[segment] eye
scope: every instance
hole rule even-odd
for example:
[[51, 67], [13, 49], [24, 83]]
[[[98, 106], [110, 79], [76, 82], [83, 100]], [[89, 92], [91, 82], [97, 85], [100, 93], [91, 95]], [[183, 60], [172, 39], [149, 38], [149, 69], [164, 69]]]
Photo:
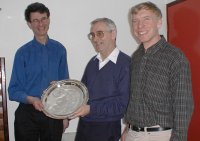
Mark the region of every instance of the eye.
[[137, 21], [137, 19], [132, 19], [132, 23], [136, 23]]
[[151, 17], [145, 17], [144, 20], [147, 21], [151, 20]]
[[42, 19], [41, 17], [41, 22], [47, 22], [45, 21], [49, 18], [46, 17], [43, 17]]
[[97, 31], [96, 34], [97, 37], [102, 38], [104, 36], [104, 32], [102, 31]]
[[33, 23], [39, 23], [39, 20], [37, 19], [32, 20]]
[[33, 19], [31, 22], [35, 24], [44, 23], [46, 23], [48, 18], [49, 17], [43, 17], [40, 19]]

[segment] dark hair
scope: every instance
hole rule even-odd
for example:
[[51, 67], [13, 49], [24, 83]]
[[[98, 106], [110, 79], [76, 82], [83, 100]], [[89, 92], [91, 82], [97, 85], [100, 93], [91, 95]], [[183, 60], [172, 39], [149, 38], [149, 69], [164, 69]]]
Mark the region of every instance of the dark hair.
[[33, 12], [38, 12], [42, 14], [43, 13], [47, 13], [47, 17], [51, 16], [50, 15], [50, 11], [49, 10], [44, 4], [36, 2], [37, 3], [33, 3], [29, 5], [28, 5], [25, 11], [25, 19], [27, 22], [31, 22], [30, 19], [30, 14]]

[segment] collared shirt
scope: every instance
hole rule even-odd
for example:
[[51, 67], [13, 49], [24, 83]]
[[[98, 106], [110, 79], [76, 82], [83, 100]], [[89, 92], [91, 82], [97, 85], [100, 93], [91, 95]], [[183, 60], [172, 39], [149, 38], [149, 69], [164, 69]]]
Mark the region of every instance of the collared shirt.
[[151, 47], [146, 52], [142, 44], [141, 44], [138, 50], [134, 53], [132, 57], [131, 72], [131, 93], [130, 100], [125, 118], [126, 121], [132, 125], [140, 127], [159, 125], [162, 127], [171, 127], [173, 132], [172, 131], [172, 136], [170, 141], [187, 141], [187, 133], [190, 120], [192, 115], [193, 109], [192, 87], [191, 82], [191, 74], [189, 62], [180, 49], [177, 48], [166, 42], [165, 38], [162, 35], [160, 41]]
[[34, 38], [33, 40], [24, 45], [20, 48], [17, 51], [15, 57], [12, 74], [8, 90], [10, 100], [16, 101], [22, 103], [27, 103], [27, 96], [32, 96], [40, 98], [43, 93], [44, 90], [49, 86], [51, 81], [55, 81], [69, 78], [66, 51], [65, 47], [60, 43], [54, 40], [48, 38], [48, 42], [44, 45], [40, 43]]
[[88, 121], [100, 122], [113, 121], [121, 120], [121, 118], [125, 116], [124, 115], [126, 111], [129, 98], [130, 90], [130, 64], [131, 58], [127, 55], [124, 53], [120, 51], [117, 58], [115, 64], [113, 61], [109, 61], [104, 67], [99, 70], [99, 61], [96, 57], [96, 54], [95, 56], [91, 58], [87, 65], [81, 81], [83, 82], [88, 89], [89, 97], [88, 103], [90, 106], [90, 114], [80, 119], [82, 119]]
[[117, 48], [115, 48], [108, 57], [103, 60], [102, 59], [100, 53], [98, 53], [96, 57], [99, 61], [99, 70], [104, 66], [110, 61], [111, 61], [116, 64], [118, 55], [119, 55], [119, 49]]

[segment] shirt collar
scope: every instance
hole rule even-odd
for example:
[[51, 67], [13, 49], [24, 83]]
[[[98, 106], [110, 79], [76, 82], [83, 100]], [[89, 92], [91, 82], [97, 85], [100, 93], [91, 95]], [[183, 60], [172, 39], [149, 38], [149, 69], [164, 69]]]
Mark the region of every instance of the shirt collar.
[[[116, 64], [119, 53], [120, 52], [118, 48], [115, 48], [111, 53], [106, 59], [110, 60], [111, 61]], [[96, 60], [96, 58], [101, 61], [102, 61], [102, 59], [100, 54], [99, 52], [95, 58]]]
[[43, 44], [42, 44], [36, 40], [35, 36], [34, 35], [33, 41], [36, 45], [40, 46], [47, 46], [49, 43], [49, 36], [47, 42], [45, 45]]
[[[161, 36], [161, 38], [158, 42], [147, 49], [146, 54], [153, 54], [159, 50], [160, 49], [164, 47], [166, 42], [166, 40], [163, 35], [159, 35]], [[140, 47], [141, 47], [144, 52], [145, 50], [143, 44], [141, 44]]]

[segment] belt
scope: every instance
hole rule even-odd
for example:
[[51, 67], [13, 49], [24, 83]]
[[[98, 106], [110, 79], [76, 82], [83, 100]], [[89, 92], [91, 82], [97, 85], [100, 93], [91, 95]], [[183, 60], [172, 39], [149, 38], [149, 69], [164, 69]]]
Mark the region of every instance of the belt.
[[[151, 132], [162, 131], [169, 130], [172, 128], [166, 127], [146, 127], [146, 130], [147, 132]], [[145, 128], [142, 128], [134, 126], [130, 126], [130, 130], [131, 129], [134, 131], [138, 132], [143, 131], [144, 133], [145, 129]]]

